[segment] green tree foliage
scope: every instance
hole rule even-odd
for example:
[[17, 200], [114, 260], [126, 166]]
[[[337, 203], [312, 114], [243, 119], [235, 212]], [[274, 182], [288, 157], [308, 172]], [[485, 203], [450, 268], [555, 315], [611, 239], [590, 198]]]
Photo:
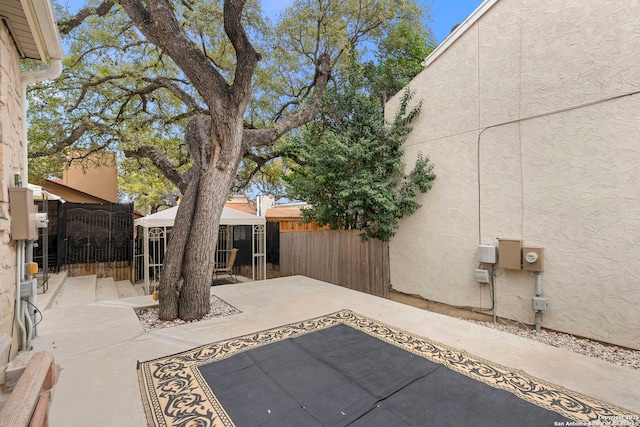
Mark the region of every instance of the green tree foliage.
[[[362, 90], [381, 100], [383, 106], [389, 97], [393, 96], [409, 83], [423, 68], [422, 63], [435, 47], [436, 43], [430, 32], [420, 20], [403, 20], [394, 25], [386, 26], [384, 32], [375, 44], [374, 59], [362, 61], [364, 78]], [[292, 166], [302, 163], [287, 140], [283, 139], [274, 146], [270, 152], [263, 151], [259, 156], [257, 151], [244, 157], [233, 191], [239, 192], [250, 184], [264, 194], [269, 194], [277, 198], [291, 196], [286, 182], [278, 178], [290, 171]], [[362, 49], [358, 52], [351, 48], [350, 59], [341, 63], [341, 67], [334, 68], [332, 72], [338, 81], [343, 71], [342, 66], [363, 57], [366, 51]], [[275, 155], [279, 157], [277, 161], [270, 161]]]
[[[56, 8], [61, 34], [67, 49], [62, 78], [29, 88], [30, 102], [29, 117], [30, 180], [37, 181], [60, 174], [72, 162], [84, 162], [84, 157], [77, 154], [103, 150], [119, 151], [133, 158], [146, 157], [141, 147], [155, 147], [177, 171], [185, 172], [192, 163], [185, 144], [180, 144], [186, 124], [197, 114], [207, 114], [209, 108], [198, 91], [169, 56], [141, 34], [124, 11], [113, 2], [91, 0], [87, 7], [74, 15], [62, 6]], [[376, 0], [338, 2], [334, 0], [297, 0], [273, 22], [263, 16], [258, 0], [249, 0], [243, 8], [243, 22], [255, 48], [262, 56], [253, 78], [253, 93], [246, 110], [246, 126], [260, 129], [272, 127], [307, 107], [317, 79], [317, 59], [322, 52], [330, 54], [332, 73], [339, 73], [346, 50], [356, 48], [365, 51], [365, 44], [379, 44], [380, 40], [395, 32], [399, 21], [402, 26], [420, 27], [425, 11], [413, 0], [394, 1]], [[232, 84], [236, 68], [235, 49], [223, 31], [224, 21], [222, 2], [177, 2], [172, 6], [185, 31], [227, 81]], [[240, 164], [238, 177], [231, 191], [237, 192], [255, 184], [279, 197], [285, 190], [275, 177], [278, 168], [285, 168], [289, 161], [275, 160], [290, 154], [277, 142], [268, 146], [250, 147]], [[171, 178], [166, 195], [159, 194], [159, 181], [152, 176], [166, 173], [157, 163], [143, 160], [139, 162], [120, 162], [121, 192], [127, 199], [136, 200], [139, 209], [161, 204], [179, 188]], [[140, 180], [140, 174], [147, 170], [150, 178]]]
[[[87, 150], [116, 149], [130, 158], [147, 159], [183, 194], [164, 263], [159, 286], [161, 319], [198, 319], [209, 311], [209, 296], [220, 215], [243, 158], [262, 166], [279, 156], [278, 139], [314, 119], [333, 70], [339, 70], [347, 51], [376, 41], [400, 21], [420, 20], [422, 11], [413, 0], [296, 0], [273, 25], [263, 18], [257, 0], [183, 1], [159, 0], [90, 0], [90, 6], [58, 20], [60, 29], [70, 47], [62, 78], [50, 86], [52, 98], [31, 91], [32, 98], [42, 102], [42, 110], [31, 112], [30, 122], [40, 121], [31, 159], [67, 150], [72, 156], [78, 146]], [[128, 170], [137, 173], [134, 163]]]
[[[52, 176], [60, 176], [63, 170], [72, 163], [86, 163], [88, 153], [106, 150], [119, 152], [119, 189], [123, 198], [136, 201], [136, 208], [145, 211], [166, 203], [176, 189], [175, 183], [168, 183], [161, 170], [140, 151], [141, 147], [153, 147], [167, 159], [176, 171], [185, 172], [191, 161], [183, 139], [185, 126], [191, 116], [207, 109], [197, 92], [175, 64], [165, 53], [143, 37], [122, 9], [111, 4], [92, 2], [96, 6], [82, 9], [76, 17], [60, 6], [56, 8], [62, 38], [67, 48], [62, 76], [55, 81], [28, 87], [30, 106], [28, 112], [30, 125], [28, 130], [30, 166], [30, 180], [37, 182]], [[127, 161], [122, 154], [130, 157]]]
[[148, 159], [142, 158], [125, 158], [120, 160], [118, 167], [121, 172], [118, 176], [118, 188], [121, 200], [128, 200], [134, 202], [135, 209], [139, 212], [145, 215], [157, 212], [163, 208], [175, 206], [176, 201], [179, 197], [179, 193], [176, 188]]
[[375, 53], [375, 61], [366, 62], [365, 72], [370, 82], [372, 93], [378, 94], [383, 100], [383, 104], [390, 97], [396, 94], [412, 80], [423, 68], [422, 62], [435, 48], [437, 44], [429, 31], [421, 25], [416, 25], [410, 22], [401, 22], [388, 32], [386, 36], [377, 43], [377, 49]]
[[311, 208], [303, 211], [303, 218], [307, 221], [317, 221], [320, 226], [328, 225], [334, 229], [358, 229], [363, 240], [374, 238], [388, 242], [398, 228], [398, 220], [415, 212], [420, 206], [416, 200], [417, 192], [425, 193], [430, 189], [435, 178], [432, 165], [427, 157], [420, 155], [412, 171], [406, 175], [402, 146], [410, 129], [410, 124], [420, 112], [420, 104], [409, 110], [412, 93], [408, 90], [403, 93], [400, 107], [393, 122], [386, 127], [379, 99], [361, 91], [365, 83], [361, 67], [352, 66], [335, 88], [327, 91], [324, 106], [318, 120], [311, 124], [294, 139], [294, 145], [305, 165], [295, 167], [285, 178], [294, 196], [311, 204]]

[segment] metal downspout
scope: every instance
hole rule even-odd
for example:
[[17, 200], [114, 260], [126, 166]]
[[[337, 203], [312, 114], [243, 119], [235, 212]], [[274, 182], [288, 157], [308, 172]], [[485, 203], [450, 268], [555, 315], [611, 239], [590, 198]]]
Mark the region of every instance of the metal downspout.
[[21, 97], [23, 112], [23, 156], [22, 183], [26, 186], [28, 182], [28, 155], [27, 132], [27, 101], [26, 90], [28, 85], [55, 79], [61, 75], [62, 71], [62, 59], [51, 59], [50, 64], [48, 68], [31, 72], [25, 72], [21, 74]]

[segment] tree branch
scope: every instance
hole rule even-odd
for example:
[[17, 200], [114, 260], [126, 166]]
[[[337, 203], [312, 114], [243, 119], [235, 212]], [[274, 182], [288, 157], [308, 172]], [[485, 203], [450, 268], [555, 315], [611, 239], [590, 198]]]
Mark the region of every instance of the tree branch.
[[249, 40], [241, 21], [242, 17], [242, 13], [246, 0], [225, 0], [223, 9], [224, 17], [224, 29], [236, 52], [237, 61], [232, 91], [232, 96], [234, 100], [234, 106], [241, 107], [244, 111], [244, 107], [249, 100], [251, 88], [251, 83], [257, 63], [261, 58]]
[[270, 128], [257, 130], [245, 129], [243, 140], [245, 151], [248, 151], [252, 147], [263, 146], [271, 144], [287, 132], [303, 125], [311, 121], [317, 112], [321, 104], [323, 95], [330, 75], [330, 58], [328, 54], [322, 54], [317, 63], [315, 81], [313, 85], [314, 91], [312, 99], [309, 105], [306, 109], [279, 122]]
[[77, 14], [65, 21], [58, 22], [58, 26], [59, 32], [63, 35], [67, 35], [74, 29], [81, 25], [87, 17], [95, 15], [103, 16], [110, 12], [115, 3], [112, 1], [105, 1], [96, 7], [89, 7], [79, 10]]
[[88, 92], [88, 89], [92, 87], [96, 87], [106, 82], [123, 78], [126, 77], [123, 75], [114, 75], [110, 76], [107, 76], [101, 79], [82, 84], [81, 93], [77, 97], [76, 101], [73, 106], [67, 108], [67, 112], [70, 112], [76, 109], [81, 103], [84, 99]]
[[155, 147], [149, 146], [144, 146], [134, 150], [125, 150], [124, 153], [126, 157], [135, 158], [147, 158], [162, 172], [164, 176], [172, 182], [183, 194], [186, 191], [188, 182], [180, 172], [176, 170], [171, 162], [166, 155]]
[[164, 77], [159, 77], [154, 79], [148, 78], [144, 78], [143, 80], [153, 84], [149, 87], [155, 89], [162, 87], [166, 89], [179, 99], [191, 110], [197, 111], [198, 110], [203, 110], [197, 103], [195, 99], [171, 80], [171, 79]]
[[88, 150], [84, 150], [73, 154], [67, 159], [67, 165], [71, 166], [72, 162], [80, 160], [86, 160], [90, 159], [92, 163], [96, 164], [97, 163], [92, 156], [94, 153], [98, 153], [102, 152], [110, 145], [112, 141], [107, 142], [99, 145], [92, 148]]
[[61, 140], [47, 148], [37, 151], [29, 152], [28, 158], [33, 159], [53, 155], [63, 150], [63, 149], [71, 146], [80, 139], [83, 135], [92, 130], [99, 129], [104, 134], [118, 134], [112, 128], [106, 125], [92, 121], [86, 120], [74, 129], [73, 129], [68, 137], [62, 140]]
[[249, 151], [242, 157], [255, 163], [260, 167], [264, 166], [268, 162], [277, 158], [281, 158], [286, 157], [301, 165], [306, 163], [296, 155], [292, 153], [282, 150], [278, 150], [270, 152], [265, 155], [259, 155], [250, 151]]
[[171, 57], [178, 67], [182, 70], [202, 96], [209, 107], [221, 114], [226, 110], [229, 98], [229, 87], [222, 75], [210, 64], [205, 54], [198, 49], [179, 24], [169, 0], [147, 0], [143, 2], [139, 0], [121, 0], [121, 5], [138, 28], [142, 33]]

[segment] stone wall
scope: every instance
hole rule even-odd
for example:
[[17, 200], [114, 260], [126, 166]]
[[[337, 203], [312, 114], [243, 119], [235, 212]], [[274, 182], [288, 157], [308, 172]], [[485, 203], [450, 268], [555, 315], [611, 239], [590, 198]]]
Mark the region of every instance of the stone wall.
[[[6, 25], [3, 20], [0, 24], [0, 193], [0, 334], [11, 335], [14, 311], [14, 303], [16, 276], [16, 244], [10, 240], [10, 215], [8, 201], [8, 187], [13, 186], [15, 174], [21, 174], [23, 161], [23, 146], [21, 140], [23, 125], [23, 108], [21, 104], [21, 90], [19, 60], [14, 43], [7, 30]], [[14, 353], [17, 346], [13, 345]]]

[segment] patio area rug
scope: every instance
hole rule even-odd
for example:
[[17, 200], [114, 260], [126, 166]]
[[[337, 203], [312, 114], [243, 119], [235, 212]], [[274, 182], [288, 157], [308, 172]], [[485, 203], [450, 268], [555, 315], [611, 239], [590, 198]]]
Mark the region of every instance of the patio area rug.
[[609, 417], [634, 416], [629, 412], [532, 377], [521, 371], [504, 367], [347, 310], [328, 315], [198, 347], [178, 354], [138, 363], [139, 384], [149, 426], [293, 426], [423, 426], [427, 425], [514, 426], [594, 425]]

